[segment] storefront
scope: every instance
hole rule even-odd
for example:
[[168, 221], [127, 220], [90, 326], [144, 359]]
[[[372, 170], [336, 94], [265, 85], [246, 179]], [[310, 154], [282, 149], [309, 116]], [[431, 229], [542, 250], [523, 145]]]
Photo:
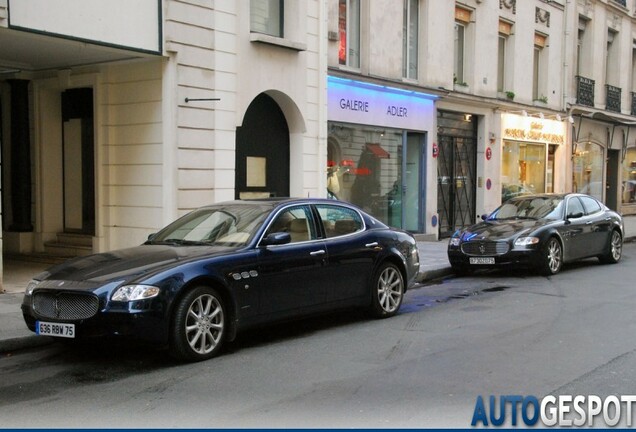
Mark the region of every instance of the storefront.
[[334, 198], [354, 203], [389, 225], [418, 233], [431, 233], [437, 219], [435, 197], [426, 195], [426, 184], [434, 184], [434, 177], [429, 178], [429, 174], [435, 172], [432, 157], [432, 146], [429, 134], [434, 127], [435, 96], [418, 92], [331, 76], [328, 80], [328, 153], [326, 170], [328, 195]]
[[563, 149], [566, 141], [566, 123], [562, 121], [545, 119], [538, 117], [503, 114], [502, 119], [501, 193], [502, 201], [521, 195], [533, 193], [550, 193], [563, 190], [565, 179], [560, 173], [564, 171], [565, 167], [560, 165], [559, 155], [564, 153]]

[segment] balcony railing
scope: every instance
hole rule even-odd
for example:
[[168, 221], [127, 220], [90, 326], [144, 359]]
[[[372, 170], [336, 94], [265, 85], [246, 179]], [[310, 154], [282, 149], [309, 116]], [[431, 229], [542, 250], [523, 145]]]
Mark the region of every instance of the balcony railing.
[[577, 104], [582, 105], [593, 107], [594, 105], [594, 93], [595, 81], [591, 79], [580, 76], [576, 76], [577, 86]]
[[621, 88], [616, 87], [608, 84], [606, 84], [606, 110], [616, 112], [621, 112]]
[[624, 7], [628, 7], [626, 5], [626, 0], [613, 0], [614, 3], [617, 3]]
[[631, 114], [632, 116], [636, 116], [636, 92], [631, 92]]

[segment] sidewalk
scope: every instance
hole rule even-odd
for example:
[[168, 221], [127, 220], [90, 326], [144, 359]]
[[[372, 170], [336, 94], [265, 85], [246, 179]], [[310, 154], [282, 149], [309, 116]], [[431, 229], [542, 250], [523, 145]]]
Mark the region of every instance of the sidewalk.
[[[0, 293], [0, 353], [8, 353], [17, 350], [50, 343], [53, 339], [34, 335], [25, 325], [20, 308], [25, 287], [31, 278], [52, 265], [48, 263], [29, 262], [7, 259], [4, 263], [4, 284], [5, 293]], [[417, 278], [419, 283], [439, 278], [451, 274], [450, 266], [448, 262], [446, 253], [447, 241], [432, 242], [428, 241], [418, 242], [420, 258], [420, 273]]]

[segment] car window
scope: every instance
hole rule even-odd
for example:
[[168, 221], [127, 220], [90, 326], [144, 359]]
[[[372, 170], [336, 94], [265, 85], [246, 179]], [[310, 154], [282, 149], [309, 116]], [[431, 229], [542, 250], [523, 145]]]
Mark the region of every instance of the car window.
[[308, 206], [295, 206], [284, 210], [277, 216], [268, 229], [265, 236], [278, 232], [286, 232], [290, 234], [292, 243], [307, 241], [317, 238], [312, 222], [311, 213]]
[[597, 213], [601, 211], [601, 207], [599, 203], [595, 199], [588, 197], [579, 197], [587, 214], [589, 215]]
[[316, 206], [325, 230], [325, 234], [327, 238], [331, 238], [354, 233], [363, 229], [363, 223], [359, 213], [352, 209], [346, 207], [330, 205], [318, 205]]
[[568, 201], [567, 216], [570, 217], [578, 213], [584, 214], [585, 213], [582, 205], [578, 197], [573, 197]]

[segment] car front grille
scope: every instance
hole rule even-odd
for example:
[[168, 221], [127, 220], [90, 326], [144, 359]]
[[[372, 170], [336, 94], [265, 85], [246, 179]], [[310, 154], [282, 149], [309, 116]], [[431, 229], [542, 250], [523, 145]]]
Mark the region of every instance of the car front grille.
[[75, 320], [91, 318], [97, 314], [99, 305], [99, 301], [96, 296], [89, 294], [82, 294], [62, 292], [63, 293], [42, 291], [39, 292], [35, 291], [33, 298], [33, 309], [40, 317], [67, 320]]
[[486, 256], [503, 255], [509, 251], [509, 246], [507, 242], [479, 241], [470, 241], [462, 244], [461, 248], [462, 252], [468, 255], [479, 256]]

